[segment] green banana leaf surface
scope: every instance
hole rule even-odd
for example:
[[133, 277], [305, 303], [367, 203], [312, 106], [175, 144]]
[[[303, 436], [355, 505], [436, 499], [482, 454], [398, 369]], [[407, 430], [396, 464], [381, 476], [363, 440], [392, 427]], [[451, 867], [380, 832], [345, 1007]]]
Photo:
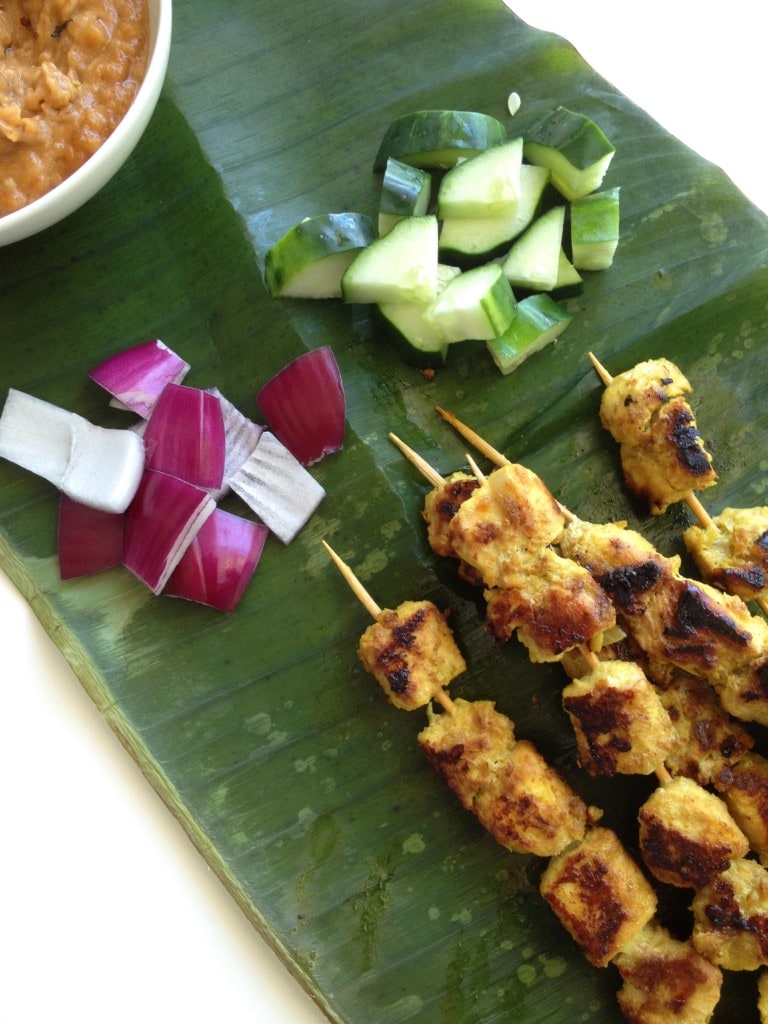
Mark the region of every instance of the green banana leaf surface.
[[[542, 860], [508, 854], [462, 809], [426, 763], [415, 740], [425, 718], [393, 709], [356, 659], [356, 642], [370, 620], [320, 546], [324, 538], [348, 561], [381, 606], [427, 597], [446, 608], [470, 667], [450, 688], [454, 696], [492, 699], [510, 717], [635, 850], [637, 808], [652, 787], [647, 779], [594, 780], [577, 769], [573, 734], [560, 704], [561, 668], [530, 664], [521, 646], [491, 643], [476, 596], [428, 548], [420, 512], [428, 485], [387, 439], [393, 430], [443, 474], [465, 466], [466, 444], [435, 414], [435, 406], [447, 407], [510, 457], [537, 471], [566, 506], [587, 520], [627, 519], [666, 553], [682, 553], [680, 535], [691, 516], [682, 505], [653, 520], [623, 490], [615, 445], [597, 421], [601, 385], [586, 355], [592, 350], [613, 373], [660, 354], [675, 360], [693, 383], [697, 418], [721, 477], [706, 497], [708, 509], [766, 503], [768, 260], [766, 221], [721, 172], [676, 141], [589, 67], [565, 40], [530, 28], [496, 0], [403, 3], [333, 0], [321, 4], [185, 1], [176, 5], [173, 48], [166, 86], [147, 133], [119, 175], [83, 209], [41, 236], [0, 250], [0, 383], [54, 402], [106, 426], [127, 424], [86, 373], [111, 353], [154, 336], [190, 362], [189, 384], [217, 387], [244, 412], [258, 420], [255, 392], [275, 371], [306, 350], [330, 343], [342, 370], [348, 407], [345, 447], [310, 469], [328, 494], [305, 530], [287, 547], [272, 536], [247, 594], [232, 615], [151, 594], [124, 569], [62, 583], [56, 555], [57, 497], [47, 483], [5, 462], [0, 465], [0, 562], [67, 657], [87, 691], [224, 884], [330, 1019], [352, 1024], [620, 1021], [617, 972], [591, 968], [538, 895]], [[480, 109], [511, 125], [505, 102], [512, 88], [523, 97], [515, 134], [558, 103], [592, 116], [617, 147], [605, 184], [621, 186], [621, 241], [611, 270], [587, 275], [582, 295], [567, 301], [575, 319], [559, 340], [504, 378], [479, 345], [455, 346], [448, 365], [429, 380], [375, 338], [367, 311], [338, 302], [273, 300], [263, 285], [264, 253], [287, 229], [305, 216], [346, 209], [376, 214], [379, 182], [371, 167], [382, 134], [395, 115], [426, 107]], [[728, 975], [715, 1021], [757, 1021], [754, 976]], [[663, 917], [684, 924], [689, 895], [664, 892]]]

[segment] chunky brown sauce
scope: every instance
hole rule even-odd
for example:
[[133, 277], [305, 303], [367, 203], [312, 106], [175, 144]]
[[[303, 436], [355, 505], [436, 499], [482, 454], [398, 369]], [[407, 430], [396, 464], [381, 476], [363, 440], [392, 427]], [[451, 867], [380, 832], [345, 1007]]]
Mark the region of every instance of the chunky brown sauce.
[[118, 125], [134, 99], [145, 72], [148, 47], [148, 20], [146, 0], [0, 0], [0, 46], [3, 52], [0, 67], [0, 216], [20, 209], [66, 179], [98, 149]]

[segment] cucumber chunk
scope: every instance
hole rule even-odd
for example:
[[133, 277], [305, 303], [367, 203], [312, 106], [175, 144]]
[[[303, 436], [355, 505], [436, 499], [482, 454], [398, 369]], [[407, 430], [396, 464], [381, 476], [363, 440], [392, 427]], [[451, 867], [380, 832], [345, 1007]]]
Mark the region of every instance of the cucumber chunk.
[[516, 210], [511, 214], [503, 217], [461, 218], [447, 219], [442, 223], [439, 240], [440, 257], [460, 265], [475, 264], [491, 260], [505, 253], [514, 239], [531, 224], [539, 208], [541, 199], [549, 179], [549, 170], [534, 165], [522, 164], [520, 178], [520, 196]]
[[430, 303], [437, 297], [438, 272], [438, 229], [436, 216], [426, 215], [419, 217], [409, 217], [399, 221], [385, 236], [377, 238], [357, 254], [340, 279], [344, 302], [355, 303], [412, 302]]
[[471, 269], [456, 276], [449, 282], [432, 306], [431, 314], [433, 322], [448, 343], [470, 340], [489, 340], [504, 332], [512, 321], [515, 312], [516, 300], [511, 287], [504, 275], [499, 264], [493, 263]]
[[568, 258], [565, 252], [562, 248], [559, 257], [557, 279], [554, 286], [550, 291], [551, 297], [562, 298], [579, 294], [583, 289], [583, 279], [577, 270]]
[[[380, 303], [374, 309], [374, 321], [379, 335], [396, 349], [406, 364], [420, 368], [436, 369], [445, 364], [450, 346], [432, 318], [432, 304], [411, 303]], [[449, 281], [460, 273], [459, 267], [440, 264], [438, 268], [438, 294], [442, 292]]]
[[615, 187], [601, 192], [597, 192], [573, 201], [570, 210], [571, 244], [573, 263], [578, 270], [605, 270], [612, 264], [619, 238], [619, 188]]
[[523, 140], [519, 137], [501, 145], [495, 146], [456, 165], [445, 174], [439, 188], [437, 202], [437, 215], [440, 220], [451, 218], [480, 218], [510, 216], [515, 214], [521, 194], [521, 175]]
[[385, 133], [374, 161], [374, 171], [384, 171], [388, 158], [393, 157], [405, 163], [422, 168], [450, 168], [460, 160], [507, 141], [506, 129], [497, 119], [479, 112], [450, 110], [421, 110], [401, 115], [392, 122]]
[[375, 239], [375, 229], [369, 216], [359, 213], [343, 212], [326, 214], [306, 218], [293, 227], [265, 253], [265, 282], [271, 295], [298, 298], [338, 298], [342, 296], [341, 277], [356, 255]]
[[538, 217], [514, 243], [502, 265], [503, 272], [513, 287], [523, 288], [534, 291], [550, 291], [557, 282], [565, 219], [565, 206], [557, 206]]
[[380, 236], [384, 235], [400, 220], [407, 216], [421, 216], [427, 213], [431, 197], [432, 179], [428, 172], [391, 158], [387, 162], [382, 184], [378, 216], [378, 228]]
[[524, 147], [524, 157], [530, 162], [550, 169], [554, 186], [567, 200], [578, 198], [596, 190], [601, 184], [615, 151], [614, 147], [602, 131], [590, 118], [559, 105], [528, 132]]
[[572, 320], [572, 316], [547, 294], [537, 294], [518, 301], [514, 318], [508, 329], [500, 336], [487, 342], [488, 351], [502, 374], [509, 374], [527, 358], [547, 345], [560, 335]]

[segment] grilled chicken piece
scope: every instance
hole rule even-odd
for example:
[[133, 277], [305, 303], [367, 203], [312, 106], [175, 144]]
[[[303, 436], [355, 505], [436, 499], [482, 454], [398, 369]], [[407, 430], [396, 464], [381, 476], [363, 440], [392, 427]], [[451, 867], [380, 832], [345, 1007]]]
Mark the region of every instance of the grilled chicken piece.
[[733, 767], [732, 780], [729, 786], [723, 790], [723, 797], [733, 818], [747, 837], [751, 847], [757, 854], [763, 866], [768, 866], [768, 760], [757, 753], [747, 752]]
[[433, 488], [426, 496], [422, 515], [427, 525], [427, 536], [431, 549], [440, 557], [457, 557], [450, 534], [450, 523], [462, 505], [480, 485], [476, 477], [461, 472], [457, 472], [448, 477], [442, 486]]
[[616, 605], [618, 619], [653, 664], [667, 663], [708, 681], [717, 692], [726, 710], [736, 718], [768, 724], [768, 626], [762, 617], [752, 615], [743, 600], [679, 575], [679, 559], [662, 557], [639, 533], [610, 524], [571, 523], [561, 534], [560, 551], [587, 567]]
[[758, 979], [758, 1008], [761, 1024], [768, 1024], [768, 971], [762, 971]]
[[471, 811], [497, 842], [512, 852], [551, 856], [583, 836], [587, 825], [596, 815], [528, 740], [516, 740], [512, 721], [496, 710], [493, 701], [470, 701], [454, 700], [452, 713], [430, 714], [428, 724], [417, 737], [429, 761], [466, 810]]
[[383, 609], [377, 619], [361, 636], [358, 649], [358, 655], [364, 666], [379, 682], [391, 703], [402, 710], [413, 710], [426, 705], [455, 677], [466, 670], [466, 663], [457, 646], [444, 614], [430, 601], [406, 601], [393, 610]]
[[692, 525], [683, 534], [683, 540], [704, 579], [711, 584], [746, 601], [768, 596], [768, 505], [751, 508], [725, 508], [708, 526]]
[[629, 1024], [709, 1024], [720, 997], [723, 979], [722, 971], [696, 952], [690, 942], [677, 941], [658, 921], [654, 920], [644, 927], [631, 943], [615, 959], [615, 964], [624, 983], [617, 997], [621, 1009]]
[[[742, 726], [728, 715], [715, 692], [708, 683], [679, 670], [664, 674], [664, 683], [656, 689], [660, 699], [668, 713], [677, 733], [678, 741], [665, 758], [665, 766], [672, 776], [688, 776], [701, 785], [712, 784], [719, 788], [728, 787], [733, 776], [733, 767], [745, 753], [753, 747], [754, 739]], [[657, 677], [651, 668], [651, 678], [655, 681]]]
[[655, 914], [657, 902], [655, 893], [640, 869], [611, 829], [596, 827], [587, 832], [586, 836], [549, 862], [541, 878], [540, 889], [543, 896], [592, 966], [604, 967], [630, 943]]
[[691, 385], [676, 365], [665, 358], [642, 362], [614, 378], [602, 395], [600, 410], [601, 422], [619, 444], [622, 467], [627, 485], [632, 492], [647, 503], [652, 514], [661, 514], [672, 504], [683, 499], [690, 491], [711, 486], [717, 479], [711, 456], [705, 448], [692, 411], [685, 397], [692, 390]]
[[724, 871], [734, 859], [743, 857], [749, 850], [748, 840], [731, 816], [724, 801], [689, 778], [679, 776], [658, 787], [640, 808], [638, 816], [640, 824], [639, 840], [644, 862], [653, 875], [662, 882], [682, 888], [700, 888], [715, 875]]
[[768, 964], [768, 870], [756, 861], [745, 858], [733, 862], [726, 871], [716, 876], [695, 894], [692, 904], [694, 919], [692, 941], [695, 949], [714, 964], [727, 970], [740, 971], [752, 971]]
[[476, 569], [487, 587], [508, 587], [520, 568], [543, 548], [557, 540], [565, 523], [565, 516], [560, 506], [538, 476], [523, 466], [511, 463], [493, 471], [486, 479], [461, 505], [451, 519], [448, 529], [451, 544], [456, 555]]
[[579, 765], [591, 775], [650, 774], [660, 767], [677, 743], [677, 733], [657, 693], [639, 666], [632, 662], [615, 660], [602, 662], [591, 671], [565, 687], [562, 696], [563, 706], [570, 718], [575, 731]]
[[511, 586], [506, 588], [490, 588], [485, 591], [489, 632], [505, 643], [516, 629], [518, 638], [526, 647], [533, 662], [559, 661], [565, 651], [583, 644], [599, 650], [606, 632], [615, 626], [615, 611], [608, 596], [585, 569], [549, 548], [543, 548], [535, 557], [531, 557], [518, 573], [507, 573]]

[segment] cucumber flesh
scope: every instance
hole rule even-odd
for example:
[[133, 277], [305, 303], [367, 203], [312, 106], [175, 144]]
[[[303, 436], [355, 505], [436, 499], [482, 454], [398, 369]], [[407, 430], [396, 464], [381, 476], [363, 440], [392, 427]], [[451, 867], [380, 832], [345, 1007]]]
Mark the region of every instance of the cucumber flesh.
[[[379, 335], [396, 349], [407, 364], [421, 368], [437, 368], [445, 364], [449, 346], [442, 333], [436, 326], [431, 314], [433, 304], [405, 303], [381, 303], [374, 308], [374, 320]], [[442, 292], [449, 281], [460, 273], [459, 267], [438, 265], [438, 293]]]
[[451, 218], [478, 218], [512, 216], [516, 212], [521, 192], [521, 173], [523, 146], [522, 136], [505, 143], [493, 147], [458, 164], [446, 173], [439, 187], [437, 203], [437, 215], [440, 220]]
[[515, 313], [516, 300], [511, 287], [504, 275], [499, 264], [491, 263], [461, 273], [450, 281], [432, 306], [431, 316], [434, 323], [449, 344], [467, 340], [489, 340], [503, 333], [511, 323]]
[[427, 214], [431, 197], [432, 180], [430, 175], [422, 169], [413, 167], [400, 161], [390, 158], [387, 162], [382, 184], [378, 216], [378, 228], [380, 236], [385, 234], [400, 220], [407, 216], [421, 216]]
[[559, 255], [557, 279], [550, 293], [553, 297], [562, 298], [579, 294], [583, 288], [583, 278], [568, 258], [565, 252], [562, 248]]
[[574, 267], [583, 270], [605, 270], [612, 264], [619, 238], [619, 187], [600, 192], [596, 192], [572, 202], [570, 210], [571, 248]]
[[507, 330], [500, 336], [487, 342], [488, 351], [502, 374], [509, 374], [527, 358], [553, 341], [562, 333], [572, 320], [572, 316], [547, 294], [537, 294], [518, 301], [514, 319]]
[[598, 126], [586, 116], [559, 106], [528, 132], [524, 147], [524, 157], [530, 162], [550, 169], [553, 184], [562, 195], [569, 200], [583, 196], [599, 188], [615, 152], [615, 148]]
[[271, 295], [275, 296], [301, 298], [341, 298], [341, 277], [358, 253], [366, 248], [376, 238], [373, 223], [367, 215], [345, 211], [306, 218], [291, 228], [265, 254], [265, 282]]
[[392, 122], [385, 133], [374, 161], [374, 171], [384, 171], [388, 159], [392, 157], [410, 165], [423, 168], [451, 168], [460, 160], [476, 154], [508, 140], [505, 126], [495, 118], [479, 112], [451, 110], [422, 110], [401, 115]]
[[520, 198], [516, 210], [510, 215], [501, 217], [467, 218], [455, 218], [446, 220], [442, 223], [439, 240], [440, 257], [460, 265], [481, 263], [490, 260], [505, 253], [514, 239], [531, 224], [535, 217], [549, 178], [548, 169], [524, 163], [521, 167], [520, 188]]
[[538, 217], [514, 243], [502, 265], [504, 274], [512, 286], [542, 292], [551, 290], [557, 282], [565, 219], [565, 206], [557, 206]]
[[419, 217], [409, 217], [397, 222], [385, 236], [377, 238], [357, 254], [340, 280], [344, 302], [355, 303], [413, 302], [428, 303], [437, 297], [438, 274], [438, 234], [437, 219], [432, 214]]

